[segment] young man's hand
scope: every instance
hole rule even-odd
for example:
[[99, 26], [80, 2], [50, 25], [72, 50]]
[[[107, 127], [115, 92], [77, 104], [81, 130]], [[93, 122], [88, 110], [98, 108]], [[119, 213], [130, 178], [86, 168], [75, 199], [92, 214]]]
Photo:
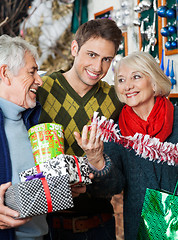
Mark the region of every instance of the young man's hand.
[[71, 187], [72, 193], [72, 197], [75, 198], [73, 197], [78, 197], [81, 193], [85, 193], [86, 191], [86, 186], [79, 186], [81, 187], [77, 186], [73, 186]]
[[82, 137], [78, 132], [74, 132], [74, 135], [77, 142], [79, 146], [83, 149], [87, 156], [88, 161], [96, 168], [99, 170], [100, 170], [104, 167], [105, 163], [105, 161], [103, 155], [103, 151], [104, 147], [103, 142], [100, 138], [101, 137], [97, 137], [97, 127], [96, 124], [92, 125], [91, 131], [89, 133], [89, 129], [87, 125], [83, 126]]

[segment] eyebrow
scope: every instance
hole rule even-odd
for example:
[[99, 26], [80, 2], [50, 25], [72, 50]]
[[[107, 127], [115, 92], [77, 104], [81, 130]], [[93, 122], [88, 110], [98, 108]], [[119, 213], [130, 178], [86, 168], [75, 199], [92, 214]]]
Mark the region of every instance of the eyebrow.
[[[91, 50], [87, 50], [88, 53], [92, 53], [96, 55], [97, 56], [101, 56], [99, 54]], [[109, 58], [113, 59], [115, 57], [113, 56], [107, 56], [102, 58]]]
[[32, 66], [34, 67], [32, 67], [29, 69], [38, 70], [38, 67]]
[[117, 72], [117, 76], [125, 76], [122, 74], [118, 74]]
[[[141, 73], [139, 74], [143, 73], [139, 71], [134, 71], [130, 74]], [[119, 75], [116, 76], [125, 76], [121, 74]]]
[[100, 55], [95, 52], [91, 50], [87, 50], [88, 53], [92, 53], [98, 56]]

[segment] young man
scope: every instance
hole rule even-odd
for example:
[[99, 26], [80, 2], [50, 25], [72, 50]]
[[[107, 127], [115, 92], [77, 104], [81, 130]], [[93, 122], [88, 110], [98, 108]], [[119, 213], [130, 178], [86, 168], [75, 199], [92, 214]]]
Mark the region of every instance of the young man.
[[[43, 87], [39, 88], [38, 94], [38, 98], [43, 108], [39, 122], [55, 122], [63, 125], [65, 138], [65, 153], [79, 156], [85, 155], [83, 151], [78, 145], [74, 136], [74, 131], [81, 133], [84, 125], [89, 124], [94, 111], [98, 111], [102, 115], [117, 120], [122, 107], [115, 94], [114, 87], [100, 80], [106, 75], [112, 61], [116, 54], [122, 39], [122, 33], [113, 20], [107, 19], [98, 19], [89, 21], [80, 26], [71, 45], [71, 52], [74, 57], [73, 67], [68, 72], [58, 71], [53, 73], [49, 76], [43, 77]], [[74, 205], [76, 206], [69, 211], [63, 213], [51, 214], [52, 222], [50, 222], [51, 233], [53, 234], [53, 239], [67, 240], [74, 239], [78, 240], [83, 239], [93, 240], [98, 239], [115, 239], [115, 223], [113, 215], [113, 209], [109, 199], [103, 198], [97, 198], [91, 194], [85, 193], [74, 199]], [[74, 197], [75, 188], [73, 188], [73, 195]]]

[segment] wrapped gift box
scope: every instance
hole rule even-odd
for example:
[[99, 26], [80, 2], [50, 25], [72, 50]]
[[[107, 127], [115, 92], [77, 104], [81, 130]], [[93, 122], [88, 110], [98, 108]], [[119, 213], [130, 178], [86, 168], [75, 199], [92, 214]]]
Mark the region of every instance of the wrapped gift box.
[[58, 176], [47, 178], [35, 179], [21, 183], [10, 186], [7, 190], [5, 194], [5, 204], [12, 209], [18, 211], [20, 215], [18, 219], [44, 214], [49, 212], [53, 212], [66, 209], [73, 207], [73, 200], [71, 190], [69, 183], [69, 175], [64, 175], [62, 176]]
[[30, 169], [24, 171], [19, 174], [21, 182], [25, 182], [28, 175], [29, 176], [34, 175], [40, 172], [42, 172], [45, 177], [47, 178], [51, 176], [61, 176], [66, 174], [67, 172], [69, 175], [69, 181], [70, 185], [76, 185], [78, 186], [90, 184], [92, 183], [89, 177], [89, 168], [86, 157], [78, 157], [70, 155], [61, 154], [56, 157], [48, 161]]
[[62, 161], [54, 159], [52, 159], [44, 163], [42, 163], [27, 170], [23, 171], [19, 174], [20, 180], [21, 182], [25, 182], [28, 176], [31, 176], [36, 174], [40, 172], [44, 173], [43, 174], [46, 178], [58, 176], [62, 176], [68, 174], [68, 166], [67, 162], [62, 160]]
[[90, 178], [89, 177], [89, 172], [90, 174], [87, 158], [83, 157], [78, 157], [70, 155], [60, 155], [55, 158], [58, 159], [65, 158], [65, 160], [68, 164], [68, 171], [70, 179], [70, 183], [71, 185], [75, 185], [79, 186], [91, 184], [92, 183]]

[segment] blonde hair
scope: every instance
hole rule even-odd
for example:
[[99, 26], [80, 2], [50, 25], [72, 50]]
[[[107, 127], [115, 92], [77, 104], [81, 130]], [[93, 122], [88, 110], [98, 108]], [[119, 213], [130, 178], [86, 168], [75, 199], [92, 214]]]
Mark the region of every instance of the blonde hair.
[[124, 57], [116, 64], [114, 78], [115, 85], [115, 89], [119, 99], [122, 101], [117, 90], [118, 83], [117, 80], [117, 72], [118, 74], [120, 68], [124, 65], [134, 69], [135, 70], [140, 72], [147, 76], [149, 76], [153, 84], [155, 93], [155, 96], [168, 96], [171, 90], [171, 82], [170, 80], [161, 69], [159, 65], [153, 57], [148, 53], [140, 51], [138, 51], [130, 54], [125, 57]]

